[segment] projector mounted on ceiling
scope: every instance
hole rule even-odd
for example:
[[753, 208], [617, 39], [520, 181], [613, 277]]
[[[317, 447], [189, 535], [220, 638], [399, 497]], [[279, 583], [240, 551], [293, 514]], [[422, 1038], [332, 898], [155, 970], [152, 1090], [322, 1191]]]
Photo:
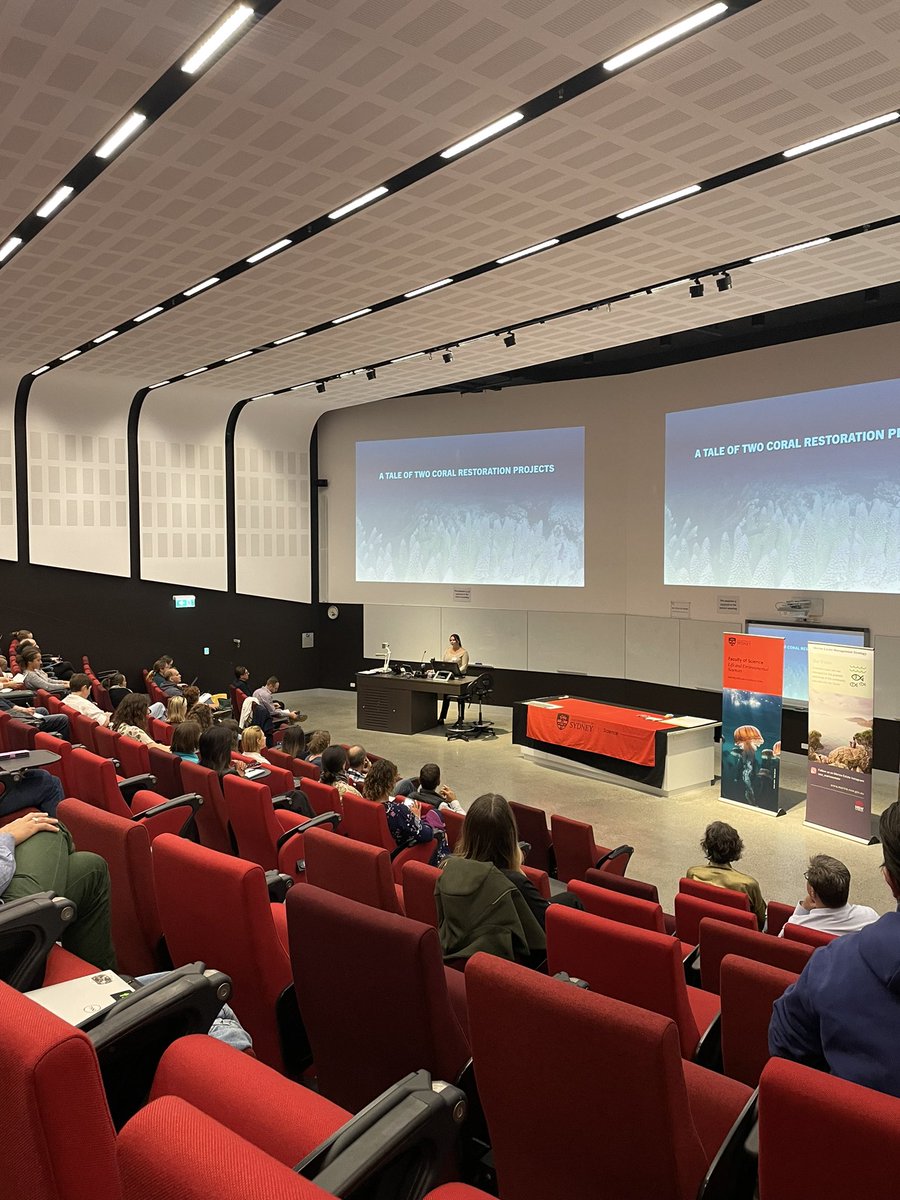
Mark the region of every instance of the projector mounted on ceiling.
[[775, 605], [777, 612], [787, 614], [799, 623], [807, 623], [822, 618], [824, 611], [824, 602], [822, 598], [792, 597]]

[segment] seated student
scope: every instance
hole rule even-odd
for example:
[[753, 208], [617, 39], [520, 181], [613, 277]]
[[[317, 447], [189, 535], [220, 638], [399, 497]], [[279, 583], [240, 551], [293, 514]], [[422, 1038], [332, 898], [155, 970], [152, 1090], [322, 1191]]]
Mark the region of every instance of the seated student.
[[62, 701], [63, 707], [68, 707], [92, 720], [100, 725], [107, 725], [112, 714], [106, 712], [90, 700], [91, 690], [91, 682], [88, 676], [82, 673], [75, 673], [69, 681], [69, 693]]
[[69, 833], [56, 819], [43, 813], [32, 813], [9, 823], [0, 830], [0, 900], [10, 901], [45, 891], [52, 891], [73, 901], [77, 908], [77, 917], [63, 932], [62, 944], [69, 951], [99, 969], [116, 969], [116, 958], [111, 936], [109, 871], [106, 862], [96, 854], [76, 851]]
[[293, 758], [302, 760], [306, 758], [307, 746], [307, 736], [301, 725], [290, 725], [285, 729], [283, 737], [278, 749]]
[[166, 697], [178, 697], [183, 698], [182, 679], [180, 672], [173, 665], [164, 669], [162, 673], [162, 677], [164, 681], [162, 685], [157, 685]]
[[154, 684], [161, 689], [164, 689], [167, 682], [164, 675], [164, 671], [173, 665], [173, 660], [171, 656], [165, 655], [161, 655], [153, 664], [151, 671], [151, 677]]
[[46, 708], [26, 705], [19, 700], [10, 699], [0, 696], [0, 711], [7, 711], [14, 719], [22, 721], [44, 732], [57, 734], [64, 738], [68, 739], [70, 734], [69, 719], [64, 713], [50, 714]]
[[766, 904], [762, 897], [759, 885], [755, 878], [735, 870], [731, 864], [740, 860], [744, 847], [743, 842], [735, 828], [723, 821], [714, 821], [708, 825], [700, 845], [707, 859], [707, 865], [690, 867], [685, 874], [688, 878], [742, 892], [749, 896], [751, 910], [755, 913], [760, 930], [764, 928], [766, 917]]
[[330, 734], [327, 730], [314, 730], [309, 735], [306, 744], [306, 761], [321, 768], [322, 764], [322, 753], [331, 745]]
[[[440, 767], [434, 763], [426, 763], [421, 767], [417, 780], [417, 784], [408, 796], [415, 800], [424, 801], [438, 808], [449, 808], [458, 813], [463, 814], [465, 810], [459, 802], [454, 791], [447, 785], [441, 783], [441, 776]], [[401, 781], [397, 793], [398, 794], [406, 781]]]
[[245, 695], [251, 696], [256, 689], [251, 681], [249, 669], [243, 665], [239, 665], [234, 667], [234, 678], [232, 682], [233, 686], [243, 691]]
[[266, 721], [273, 726], [277, 727], [288, 722], [301, 721], [307, 720], [307, 714], [285, 709], [280, 702], [276, 702], [273, 698], [280, 688], [280, 680], [275, 676], [270, 676], [262, 687], [255, 689], [252, 695], [252, 699], [260, 708], [264, 710]]
[[232, 731], [218, 726], [214, 725], [202, 732], [199, 741], [199, 764], [213, 771], [221, 778], [229, 774], [245, 775], [246, 764], [239, 760], [232, 760]]
[[265, 746], [265, 738], [261, 729], [257, 726], [248, 726], [240, 736], [240, 752], [246, 757], [252, 758], [261, 764], [268, 766], [268, 761], [263, 754], [262, 751]]
[[[238, 722], [231, 718], [225, 718], [217, 721], [218, 727], [226, 729], [230, 732], [232, 739], [232, 751], [239, 751], [241, 735], [241, 728]], [[212, 709], [210, 711], [212, 715]]]
[[125, 675], [120, 672], [114, 672], [103, 680], [103, 686], [108, 690], [114, 709], [119, 705], [126, 695], [131, 694], [131, 690], [127, 685], [127, 681]]
[[364, 748], [359, 745], [353, 745], [348, 748], [348, 758], [347, 775], [350, 782], [357, 786], [362, 783], [371, 765]]
[[204, 731], [212, 727], [214, 722], [212, 710], [210, 706], [206, 704], [197, 702], [187, 710], [187, 719], [195, 721], [199, 724]]
[[198, 745], [202, 730], [199, 724], [195, 721], [186, 719], [178, 724], [174, 729], [170, 748], [172, 753], [186, 761], [199, 763]]
[[149, 733], [149, 707], [148, 698], [144, 693], [130, 693], [120, 704], [112, 715], [111, 728], [115, 731], [142, 743], [168, 752], [170, 748], [155, 741]]
[[395, 764], [386, 759], [381, 759], [372, 765], [361, 787], [363, 797], [384, 806], [389, 830], [398, 847], [403, 849], [419, 844], [434, 841], [435, 850], [430, 861], [437, 865], [449, 854], [443, 822], [435, 809], [422, 817], [420, 803], [410, 799], [404, 801], [392, 796], [391, 791], [397, 780], [398, 771]]
[[17, 680], [9, 668], [9, 663], [5, 656], [0, 655], [0, 689], [5, 690], [20, 690], [25, 688], [24, 680]]
[[168, 724], [174, 726], [179, 724], [187, 719], [187, 703], [182, 695], [172, 697], [167, 701], [165, 719]]
[[[805, 897], [800, 900], [786, 924], [803, 925], [837, 935], [852, 933], [878, 920], [879, 914], [870, 907], [849, 903], [850, 871], [841, 861], [827, 855], [822, 854], [812, 856], [804, 876], [807, 884]], [[785, 936], [783, 928], [778, 935]]]
[[42, 689], [49, 693], [60, 697], [68, 694], [68, 684], [51, 678], [46, 671], [42, 669], [42, 659], [41, 652], [37, 649], [28, 649], [19, 658], [26, 687], [35, 691]]
[[[42, 668], [50, 678], [59, 681], [67, 682], [75, 672], [71, 663], [45, 653]], [[32, 639], [27, 639], [19, 642], [16, 653], [20, 663], [27, 651], [36, 650], [40, 651], [41, 647]]]
[[47, 771], [39, 768], [31, 768], [19, 775], [3, 781], [0, 785], [0, 817], [29, 808], [39, 809], [46, 815], [55, 817], [57, 808], [63, 797], [63, 789], [61, 781]]
[[321, 783], [335, 787], [340, 795], [350, 794], [358, 797], [362, 794], [349, 780], [347, 775], [348, 757], [346, 749], [340, 745], [334, 745], [325, 749], [321, 757]]

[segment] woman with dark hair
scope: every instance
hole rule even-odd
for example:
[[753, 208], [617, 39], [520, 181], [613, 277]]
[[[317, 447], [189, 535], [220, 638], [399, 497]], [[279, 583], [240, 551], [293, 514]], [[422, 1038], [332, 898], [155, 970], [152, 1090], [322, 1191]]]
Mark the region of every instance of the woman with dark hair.
[[195, 763], [199, 763], [198, 747], [200, 737], [203, 731], [198, 723], [192, 720], [184, 720], [176, 726], [173, 732], [171, 747], [171, 752], [184, 760]]
[[120, 672], [114, 672], [103, 681], [103, 685], [108, 691], [110, 696], [110, 700], [114, 707], [117, 707], [126, 696], [132, 693], [128, 687], [126, 677]]
[[307, 743], [306, 733], [301, 725], [297, 724], [287, 725], [278, 749], [296, 759], [304, 759], [306, 755]]
[[362, 798], [361, 794], [350, 782], [347, 776], [348, 755], [346, 749], [340, 745], [334, 745], [325, 749], [321, 757], [321, 783], [335, 787], [341, 797], [348, 794]]
[[418, 844], [435, 841], [435, 851], [431, 861], [438, 864], [449, 854], [443, 822], [436, 809], [429, 811], [423, 819], [421, 804], [411, 798], [404, 800], [391, 794], [393, 788], [399, 777], [396, 765], [385, 758], [373, 763], [361, 785], [363, 798], [383, 805], [389, 830], [398, 847], [404, 849]]
[[147, 695], [140, 693], [129, 693], [117, 707], [111, 718], [110, 725], [114, 731], [142, 743], [169, 752], [169, 746], [158, 743], [152, 738], [148, 730], [149, 702]]
[[232, 733], [229, 729], [214, 725], [202, 733], [199, 739], [199, 764], [213, 771], [220, 777], [229, 774], [244, 775], [245, 763], [232, 759]]
[[188, 710], [186, 718], [197, 722], [204, 731], [210, 729], [213, 725], [213, 714], [210, 706], [202, 703], [194, 703]]
[[745, 893], [749, 897], [751, 908], [757, 918], [759, 928], [763, 929], [766, 918], [766, 904], [762, 897], [759, 884], [755, 878], [735, 870], [732, 864], [740, 860], [745, 846], [736, 828], [722, 821], [714, 821], [707, 826], [700, 847], [707, 859], [707, 865], [690, 867], [685, 874], [687, 878]]
[[[459, 669], [461, 675], [466, 675], [469, 662], [469, 652], [462, 646], [460, 635], [452, 632], [449, 637], [448, 647], [442, 657], [442, 661], [454, 663]], [[451, 697], [449, 694], [444, 694], [438, 724], [443, 724], [448, 714]], [[462, 724], [464, 718], [465, 704], [464, 700], [458, 699], [458, 724]]]

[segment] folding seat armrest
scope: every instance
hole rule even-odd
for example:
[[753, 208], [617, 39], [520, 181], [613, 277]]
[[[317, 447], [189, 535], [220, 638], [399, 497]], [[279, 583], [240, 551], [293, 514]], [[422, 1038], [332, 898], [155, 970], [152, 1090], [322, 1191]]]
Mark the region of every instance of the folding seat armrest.
[[0, 980], [22, 993], [42, 987], [47, 956], [66, 928], [76, 917], [77, 911], [75, 903], [48, 891], [9, 901], [0, 906]]
[[752, 1134], [757, 1125], [759, 1091], [758, 1087], [753, 1092], [723, 1141], [712, 1161], [698, 1193], [697, 1200], [752, 1200], [756, 1191], [757, 1181], [758, 1153], [754, 1155]]
[[623, 844], [607, 852], [600, 857], [594, 865], [594, 869], [600, 869], [604, 863], [615, 860], [624, 855], [631, 856], [634, 852], [634, 847], [626, 844]]
[[164, 801], [145, 810], [133, 814], [132, 819], [136, 821], [141, 821], [182, 808], [188, 808], [189, 812], [186, 820], [178, 835], [184, 837], [190, 835], [194, 828], [196, 811], [203, 805], [203, 797], [197, 793], [186, 793], [175, 798]]
[[395, 1200], [411, 1200], [443, 1182], [457, 1178], [458, 1143], [467, 1108], [465, 1094], [452, 1084], [432, 1080], [427, 1070], [409, 1074], [369, 1104], [293, 1169], [335, 1197], [355, 1194], [364, 1182], [366, 1195], [389, 1195]]
[[719, 1013], [702, 1034], [693, 1058], [694, 1063], [718, 1073], [723, 1073], [723, 1065], [721, 1039], [721, 1013]]
[[683, 968], [686, 982], [688, 986], [700, 986], [700, 948], [698, 944], [683, 960]]
[[118, 785], [124, 799], [130, 805], [136, 792], [140, 790], [152, 790], [157, 781], [156, 777], [152, 774], [148, 773], [126, 778], [118, 781]]
[[332, 811], [315, 817], [281, 834], [276, 843], [276, 849], [280, 850], [289, 840], [314, 828], [330, 825], [332, 829], [336, 829], [341, 820], [340, 814]]
[[270, 902], [275, 903], [284, 903], [288, 890], [293, 886], [294, 880], [288, 874], [275, 870], [268, 870], [265, 874], [266, 883], [268, 890]]
[[293, 793], [285, 793], [272, 798], [272, 805], [274, 809], [284, 809], [289, 808], [294, 799]]

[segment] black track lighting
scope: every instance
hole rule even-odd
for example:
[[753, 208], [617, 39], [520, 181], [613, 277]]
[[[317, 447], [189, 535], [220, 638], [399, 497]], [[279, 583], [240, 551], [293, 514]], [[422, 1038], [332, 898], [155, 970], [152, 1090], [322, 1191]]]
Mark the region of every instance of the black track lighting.
[[691, 298], [699, 298], [703, 297], [705, 290], [704, 284], [697, 278], [690, 286], [689, 291]]
[[732, 276], [726, 271], [716, 278], [716, 285], [719, 292], [724, 292], [732, 288]]
[[503, 338], [504, 344], [507, 348], [512, 348], [516, 346], [516, 336], [513, 331], [509, 331]]
[[326, 383], [323, 381], [318, 381], [316, 384], [316, 389], [317, 393], [322, 394], [326, 392]]
[[445, 364], [451, 364], [454, 360], [453, 354], [451, 350], [447, 349], [442, 352], [442, 359]]
[[374, 367], [366, 368], [365, 373], [367, 380], [372, 381], [376, 380], [376, 370]]

